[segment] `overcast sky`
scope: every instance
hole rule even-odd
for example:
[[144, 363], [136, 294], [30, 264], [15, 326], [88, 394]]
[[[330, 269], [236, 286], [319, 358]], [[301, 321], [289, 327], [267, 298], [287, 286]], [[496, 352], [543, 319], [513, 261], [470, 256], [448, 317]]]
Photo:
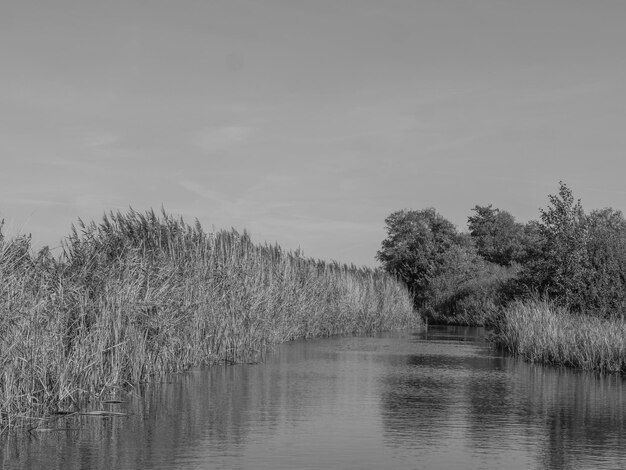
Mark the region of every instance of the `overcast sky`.
[[78, 217], [98, 220], [106, 210], [161, 208], [193, 222], [196, 217], [207, 230], [226, 228], [248, 229], [256, 242], [276, 242], [288, 249], [302, 248], [305, 255], [373, 266], [384, 233], [384, 218], [395, 210], [433, 207], [463, 230], [473, 205], [491, 203], [512, 213], [522, 222], [535, 218], [564, 179], [587, 210], [608, 206], [626, 210], [626, 0], [345, 0], [59, 1], [1, 0], [0, 11], [0, 216], [6, 219], [8, 233], [32, 233], [35, 245], [57, 245]]

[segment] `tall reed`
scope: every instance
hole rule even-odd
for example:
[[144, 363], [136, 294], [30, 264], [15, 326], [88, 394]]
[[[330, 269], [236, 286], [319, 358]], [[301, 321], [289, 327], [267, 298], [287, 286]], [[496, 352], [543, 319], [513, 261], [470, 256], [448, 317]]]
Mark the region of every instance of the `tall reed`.
[[499, 346], [511, 353], [522, 357], [529, 361], [606, 372], [626, 372], [626, 321], [618, 318], [608, 319], [571, 313], [564, 308], [547, 301], [533, 299], [523, 302], [519, 301], [512, 304], [502, 312], [491, 339]]
[[191, 225], [165, 214], [130, 212], [108, 214], [100, 224], [79, 222], [63, 243], [63, 254], [56, 259], [45, 250], [37, 255], [31, 254], [29, 237], [9, 240], [0, 237], [0, 387], [0, 431], [22, 417], [39, 416], [52, 410], [74, 408], [85, 398], [101, 395], [113, 388], [148, 380], [159, 374], [222, 361], [228, 363], [259, 360], [269, 345], [293, 339], [415, 327], [421, 322], [413, 310], [410, 295], [402, 284], [381, 271], [312, 260], [274, 245], [253, 245], [248, 234], [229, 231], [206, 234], [198, 223]]

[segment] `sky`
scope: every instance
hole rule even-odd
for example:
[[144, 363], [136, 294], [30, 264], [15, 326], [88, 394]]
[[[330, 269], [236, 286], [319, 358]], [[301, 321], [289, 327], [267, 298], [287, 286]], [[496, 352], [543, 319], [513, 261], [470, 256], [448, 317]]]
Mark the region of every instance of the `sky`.
[[473, 206], [490, 204], [512, 213], [521, 223], [537, 218], [562, 179], [589, 210], [608, 206], [626, 211], [626, 0], [161, 0], [53, 1], [1, 0], [0, 5], [0, 213], [8, 236], [31, 233], [34, 246], [58, 246], [77, 219], [98, 220], [108, 211], [163, 209], [192, 223], [197, 218], [206, 230], [247, 229], [255, 242], [277, 243], [287, 249], [301, 248], [306, 256], [376, 267], [375, 254], [386, 234], [384, 219], [396, 210], [432, 207], [464, 231]]

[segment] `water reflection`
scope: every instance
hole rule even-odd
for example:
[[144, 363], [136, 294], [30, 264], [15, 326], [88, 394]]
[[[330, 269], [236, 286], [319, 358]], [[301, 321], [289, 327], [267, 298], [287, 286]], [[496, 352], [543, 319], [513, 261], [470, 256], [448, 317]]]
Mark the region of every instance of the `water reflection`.
[[[626, 462], [624, 416], [624, 378], [533, 365], [495, 354], [471, 331], [466, 333], [457, 329], [448, 336], [445, 331], [436, 330], [418, 336], [420, 354], [406, 356], [404, 365], [397, 364], [385, 375], [382, 408], [385, 437], [391, 446], [400, 448], [413, 445], [419, 447], [426, 443], [434, 453], [451, 445], [468, 447], [473, 455], [464, 455], [471, 462], [477, 453], [494, 458], [506, 451], [522, 460], [507, 463], [507, 468], [540, 468], [555, 469], [588, 468], [622, 468], [621, 462]], [[446, 342], [450, 342], [444, 354], [433, 354], [432, 350]], [[469, 341], [475, 344], [470, 352], [464, 344]], [[435, 340], [437, 346], [427, 342]]]
[[0, 468], [98, 469], [125, 468], [460, 468], [530, 468], [545, 469], [622, 468], [621, 462], [626, 461], [624, 380], [620, 377], [596, 375], [530, 365], [497, 354], [489, 348], [480, 329], [432, 327], [423, 332], [297, 342], [281, 347], [263, 364], [220, 367], [168, 377], [167, 383], [151, 384], [128, 396], [126, 404], [93, 406], [131, 413], [122, 418], [63, 417], [48, 425], [56, 430], [4, 437], [0, 442]]

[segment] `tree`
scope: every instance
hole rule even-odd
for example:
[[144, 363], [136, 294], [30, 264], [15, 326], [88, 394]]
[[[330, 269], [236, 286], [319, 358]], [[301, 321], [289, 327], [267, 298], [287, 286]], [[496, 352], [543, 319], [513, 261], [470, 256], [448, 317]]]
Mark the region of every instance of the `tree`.
[[560, 182], [558, 195], [548, 195], [550, 205], [545, 209], [540, 209], [540, 221], [528, 226], [528, 232], [534, 236], [534, 245], [525, 262], [520, 278], [526, 286], [557, 299], [562, 303], [575, 310], [582, 310], [585, 306], [584, 298], [586, 285], [586, 277], [589, 273], [587, 258], [587, 247], [588, 233], [585, 215], [580, 200], [575, 200], [571, 191], [564, 182]]
[[508, 212], [493, 207], [490, 203], [488, 206], [476, 206], [472, 209], [476, 214], [468, 218], [468, 226], [470, 234], [476, 245], [479, 255], [488, 261], [504, 266], [509, 266], [523, 257], [524, 251], [524, 226], [516, 222], [514, 217]]
[[626, 308], [626, 220], [621, 211], [608, 208], [592, 211], [587, 218], [588, 239], [587, 244], [587, 255], [590, 274], [586, 277], [587, 283], [585, 303], [588, 308], [603, 316], [622, 314]]
[[385, 219], [387, 236], [377, 254], [377, 258], [382, 264], [385, 270], [397, 276], [404, 281], [414, 294], [416, 306], [424, 303], [427, 288], [431, 279], [445, 262], [445, 254], [452, 246], [462, 243], [454, 225], [442, 216], [436, 212], [434, 208], [428, 208], [423, 210], [402, 210], [393, 213]]

